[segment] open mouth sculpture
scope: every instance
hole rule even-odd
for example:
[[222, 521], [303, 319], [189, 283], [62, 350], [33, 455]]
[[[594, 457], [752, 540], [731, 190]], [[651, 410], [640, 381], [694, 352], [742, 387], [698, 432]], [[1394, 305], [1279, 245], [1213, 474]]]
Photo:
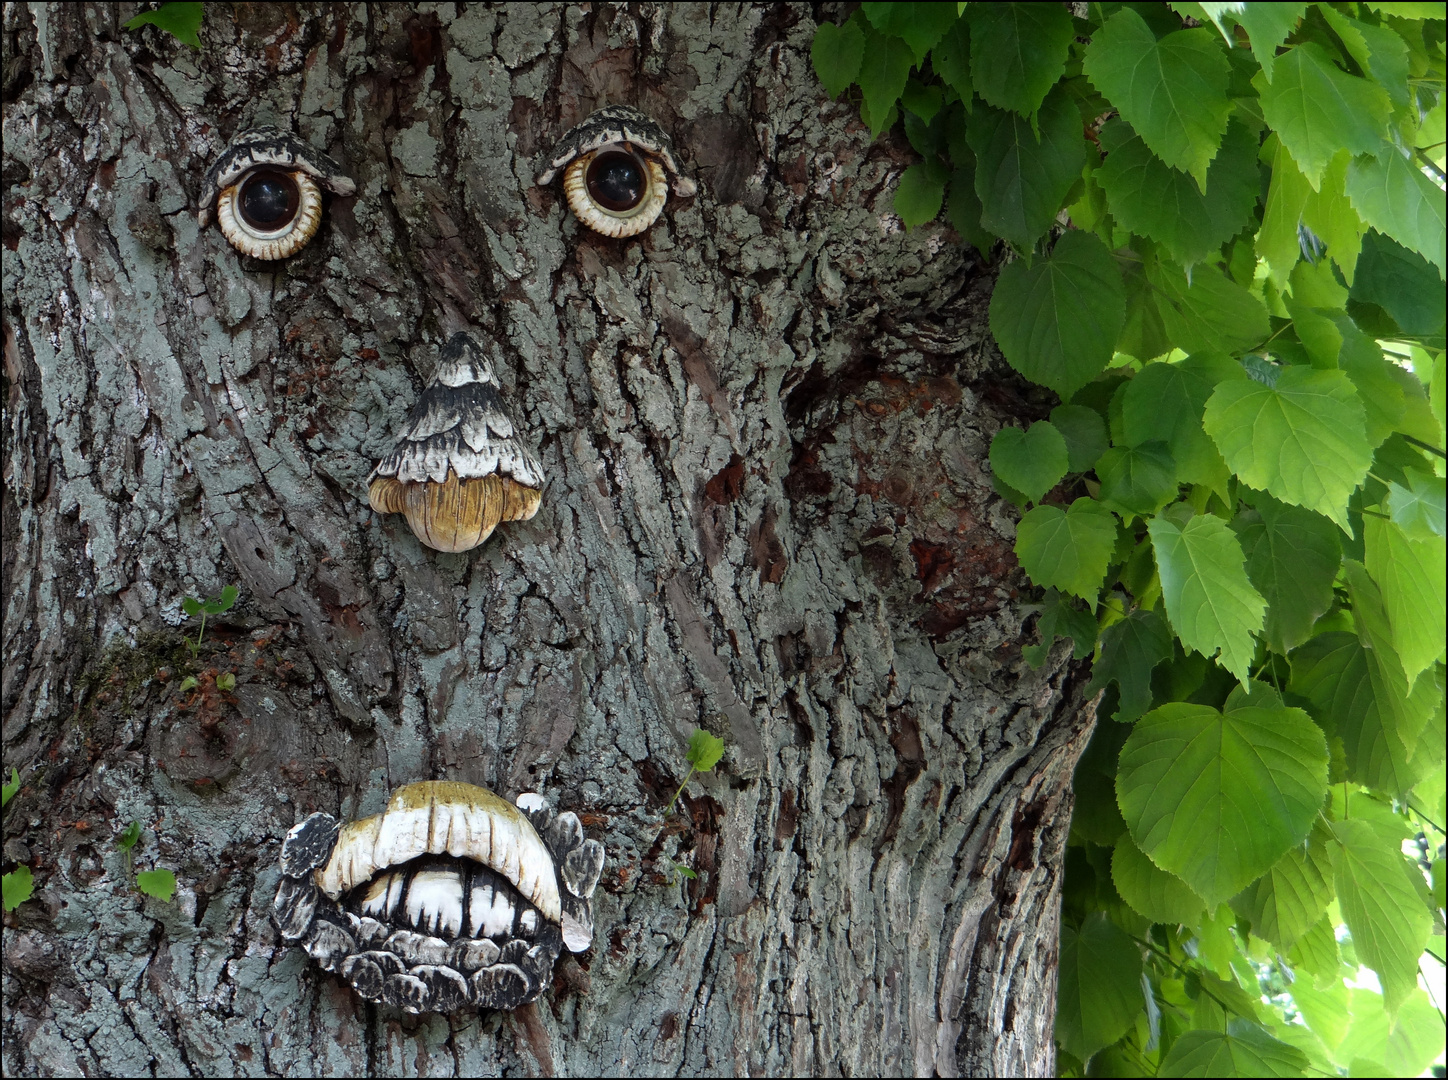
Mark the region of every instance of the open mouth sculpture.
[[326, 970], [340, 974], [361, 997], [417, 1013], [473, 1008], [509, 1010], [537, 999], [551, 982], [553, 966], [562, 948], [581, 953], [590, 946], [593, 934], [591, 899], [603, 867], [604, 849], [598, 841], [585, 839], [579, 818], [569, 811], [558, 815], [539, 794], [523, 793], [513, 806], [486, 788], [458, 782], [430, 781], [406, 785], [393, 792], [385, 812], [341, 826], [331, 815], [317, 812], [294, 827], [284, 840], [280, 860], [282, 875], [271, 917], [285, 942], [298, 944]]

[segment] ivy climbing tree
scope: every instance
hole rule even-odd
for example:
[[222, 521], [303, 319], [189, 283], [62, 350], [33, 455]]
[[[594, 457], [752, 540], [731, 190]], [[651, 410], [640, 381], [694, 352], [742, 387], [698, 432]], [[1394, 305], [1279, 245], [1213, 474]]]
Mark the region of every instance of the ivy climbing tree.
[[989, 315], [998, 349], [1017, 372], [1060, 396], [1048, 419], [999, 431], [989, 451], [997, 491], [1022, 508], [1015, 553], [1040, 593], [1036, 663], [1060, 636], [1093, 663], [1102, 721], [1079, 767], [1065, 893], [1056, 1028], [1062, 1074], [1114, 1075], [1416, 1075], [1443, 1052], [1443, 1006], [1422, 989], [1424, 950], [1442, 966], [1444, 936], [1445, 438], [1444, 5], [1442, 3], [864, 4], [843, 25], [821, 25], [811, 55], [828, 92], [851, 94], [874, 134], [899, 128], [921, 159], [901, 174], [894, 206], [907, 227], [945, 216], [963, 240], [1002, 264]]

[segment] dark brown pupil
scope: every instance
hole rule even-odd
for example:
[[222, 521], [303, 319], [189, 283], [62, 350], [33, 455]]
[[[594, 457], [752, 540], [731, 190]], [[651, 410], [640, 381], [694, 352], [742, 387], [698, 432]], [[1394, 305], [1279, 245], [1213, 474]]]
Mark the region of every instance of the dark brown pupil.
[[240, 214], [245, 222], [255, 228], [268, 231], [279, 229], [289, 223], [296, 215], [300, 200], [300, 192], [297, 184], [289, 174], [273, 169], [261, 169], [253, 172], [242, 182], [238, 200]]
[[645, 169], [633, 155], [620, 151], [611, 151], [599, 155], [589, 164], [586, 179], [589, 195], [597, 204], [608, 210], [619, 212], [631, 210], [643, 200], [646, 189]]

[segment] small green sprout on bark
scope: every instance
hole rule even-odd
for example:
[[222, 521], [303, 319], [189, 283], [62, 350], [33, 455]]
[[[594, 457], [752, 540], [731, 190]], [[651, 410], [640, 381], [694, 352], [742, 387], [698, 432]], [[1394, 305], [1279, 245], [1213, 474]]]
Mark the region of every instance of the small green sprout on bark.
[[200, 41], [197, 33], [203, 18], [203, 2], [166, 2], [157, 9], [145, 12], [136, 16], [124, 24], [125, 30], [135, 30], [144, 25], [154, 25], [173, 36], [183, 43], [193, 48], [200, 49]]
[[686, 785], [696, 771], [705, 772], [712, 770], [721, 758], [724, 750], [724, 742], [703, 729], [695, 729], [690, 738], [686, 758], [691, 767], [689, 772], [666, 808], [665, 813], [669, 813]]
[[[33, 878], [29, 866], [20, 865], [16, 870], [0, 875], [0, 895], [4, 896], [0, 904], [6, 912], [11, 911], [30, 898], [33, 892]], [[20, 787], [20, 781], [17, 770], [12, 766], [9, 782], [0, 783], [0, 808], [9, 803]]]
[[692, 880], [696, 880], [698, 876], [697, 872], [685, 865], [676, 862], [664, 856], [662, 860], [665, 867], [665, 873], [668, 877], [670, 885], [676, 883], [679, 879], [676, 875]]
[[164, 869], [139, 872], [136, 876], [137, 888], [143, 893], [165, 902], [170, 902], [176, 890], [176, 878], [172, 871]]
[[31, 870], [28, 866], [22, 865], [15, 870], [4, 874], [0, 881], [0, 893], [3, 893], [3, 909], [8, 913], [30, 898], [34, 888]]
[[[201, 616], [201, 623], [197, 638], [194, 644], [188, 640], [188, 646], [194, 660], [198, 654], [203, 638], [207, 615], [218, 615], [229, 611], [235, 602], [239, 589], [230, 585], [223, 588], [219, 596], [203, 600], [187, 596], [182, 598], [181, 607], [188, 617]], [[190, 688], [185, 683], [189, 681], [194, 686], [194, 679], [183, 680], [181, 687], [183, 691]]]
[[141, 833], [141, 827], [138, 821], [133, 820], [117, 839], [117, 845], [125, 855], [127, 876], [131, 876], [132, 868], [132, 850], [139, 840]]
[[[172, 871], [164, 869], [156, 869], [135, 874], [136, 885], [140, 892], [166, 902], [171, 901], [176, 889], [176, 878]], [[141, 838], [141, 827], [139, 822], [133, 820], [117, 839], [117, 844], [125, 854], [127, 875], [129, 877], [132, 871], [132, 850]]]

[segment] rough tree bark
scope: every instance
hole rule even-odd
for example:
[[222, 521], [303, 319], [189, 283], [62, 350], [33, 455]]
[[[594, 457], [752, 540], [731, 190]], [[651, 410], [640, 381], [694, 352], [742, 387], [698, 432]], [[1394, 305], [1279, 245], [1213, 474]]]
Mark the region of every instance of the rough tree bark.
[[[25, 784], [5, 813], [5, 867], [32, 866], [37, 895], [4, 919], [4, 1068], [9, 1075], [777, 1073], [1043, 1075], [1051, 1073], [1058, 911], [1071, 772], [1094, 716], [1065, 652], [1035, 671], [1020, 659], [1023, 613], [1011, 510], [992, 494], [985, 451], [1001, 421], [1042, 409], [994, 354], [984, 317], [993, 276], [941, 223], [906, 233], [890, 207], [909, 147], [868, 136], [852, 104], [826, 100], [808, 60], [818, 12], [802, 5], [209, 4], [198, 52], [155, 29], [123, 31], [134, 3], [4, 5], [4, 762]], [[278, 939], [267, 919], [280, 837], [304, 813], [374, 814], [392, 786], [429, 777], [543, 791], [607, 846], [594, 950], [560, 965], [548, 996], [515, 1014], [416, 1018], [364, 1004]], [[392, 440], [448, 334], [468, 325], [498, 343], [504, 383], [552, 478], [539, 515], [461, 556], [421, 549], [402, 519], [369, 512], [364, 477]], [[198, 232], [194, 204], [203, 171], [235, 131], [258, 121], [291, 128], [350, 168], [359, 194], [330, 200], [318, 239], [284, 265], [244, 264], [214, 228]], [[575, 120], [609, 101], [637, 104], [669, 130], [699, 189], [639, 240], [609, 241], [579, 229], [555, 190], [532, 185], [542, 152]], [[169, 904], [136, 893], [114, 838], [132, 819], [145, 827], [134, 865], [174, 868], [181, 890]], [[727, 757], [665, 815], [694, 726], [724, 737]], [[243, 589], [191, 664], [179, 598]], [[203, 695], [179, 691], [184, 672], [201, 672]], [[230, 670], [238, 683], [228, 697], [207, 680]]]

